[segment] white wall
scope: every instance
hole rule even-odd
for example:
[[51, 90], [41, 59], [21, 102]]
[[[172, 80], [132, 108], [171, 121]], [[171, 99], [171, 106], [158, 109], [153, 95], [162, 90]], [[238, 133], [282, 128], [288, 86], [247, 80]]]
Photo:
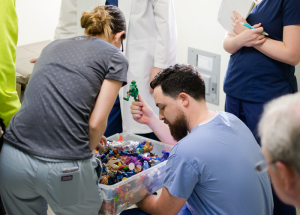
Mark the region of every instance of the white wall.
[[220, 93], [220, 97], [219, 106], [214, 105], [209, 103], [209, 107], [215, 110], [224, 110], [225, 100], [225, 95], [223, 91], [223, 81], [227, 66], [230, 55], [226, 53], [223, 49], [222, 41], [225, 35], [225, 30], [221, 27], [217, 21], [217, 17], [221, 0], [203, 1], [205, 0], [174, 0], [176, 12], [176, 18], [178, 29], [178, 63], [187, 63], [187, 48], [191, 47], [202, 50], [215, 53], [221, 55], [221, 75], [219, 91]]
[[[174, 0], [176, 12], [176, 17], [178, 29], [178, 63], [187, 63], [187, 48], [191, 47], [219, 54], [221, 55], [221, 75], [219, 93], [220, 91], [220, 101], [218, 106], [209, 103], [209, 107], [215, 110], [224, 110], [225, 100], [225, 95], [223, 91], [223, 82], [227, 67], [230, 55], [223, 50], [222, 42], [225, 34], [225, 32], [217, 21], [217, 16], [221, 0], [203, 1], [205, 0]], [[18, 45], [23, 45], [46, 40], [53, 39], [55, 28], [58, 22], [60, 4], [61, 0], [53, 0], [49, 1], [45, 0], [16, 0], [16, 8], [19, 20], [19, 40]], [[296, 74], [298, 79], [298, 83], [300, 83], [300, 64], [296, 68]]]
[[60, 5], [61, 0], [25, 0], [27, 1], [21, 0], [16, 0], [16, 9], [18, 17], [19, 25], [19, 29], [18, 46], [24, 45], [32, 43], [37, 42], [48, 40], [53, 40], [55, 28], [58, 22]]

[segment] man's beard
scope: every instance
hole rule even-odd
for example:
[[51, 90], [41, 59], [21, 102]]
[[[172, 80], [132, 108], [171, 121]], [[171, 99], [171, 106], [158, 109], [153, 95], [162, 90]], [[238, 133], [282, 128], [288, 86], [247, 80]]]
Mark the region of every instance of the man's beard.
[[170, 129], [171, 134], [176, 141], [179, 141], [186, 136], [187, 136], [188, 132], [188, 130], [187, 121], [185, 115], [181, 112], [176, 117], [173, 123], [171, 123], [167, 120], [165, 118], [164, 123], [168, 124], [168, 125]]

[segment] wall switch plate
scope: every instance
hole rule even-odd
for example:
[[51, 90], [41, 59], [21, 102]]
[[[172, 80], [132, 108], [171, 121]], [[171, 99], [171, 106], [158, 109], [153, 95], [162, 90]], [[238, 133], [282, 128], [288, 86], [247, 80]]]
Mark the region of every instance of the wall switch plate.
[[219, 100], [220, 78], [220, 69], [221, 55], [189, 47], [188, 50], [188, 64], [192, 65], [197, 68], [197, 69], [202, 76], [205, 83], [205, 84], [206, 94], [205, 92], [206, 102], [208, 102], [217, 105], [219, 105]]

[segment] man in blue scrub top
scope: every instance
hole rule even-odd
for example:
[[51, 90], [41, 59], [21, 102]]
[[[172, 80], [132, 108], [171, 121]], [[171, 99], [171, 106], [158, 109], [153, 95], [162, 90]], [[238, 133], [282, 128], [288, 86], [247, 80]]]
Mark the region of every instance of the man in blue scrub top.
[[244, 215], [273, 215], [273, 201], [270, 180], [267, 173], [258, 174], [254, 168], [256, 163], [263, 159], [258, 145], [251, 132], [242, 121], [233, 115], [228, 113], [209, 110], [205, 101], [205, 85], [203, 79], [195, 68], [189, 65], [175, 65], [160, 72], [151, 83], [154, 93], [155, 102], [159, 109], [159, 119], [140, 96], [140, 102], [133, 102], [131, 109], [134, 119], [138, 122], [147, 124], [162, 141], [171, 144], [175, 143], [167, 163], [166, 171], [161, 196], [150, 195], [136, 205], [140, 208], [125, 211], [121, 214], [146, 214], [142, 211], [151, 214], [177, 214]]

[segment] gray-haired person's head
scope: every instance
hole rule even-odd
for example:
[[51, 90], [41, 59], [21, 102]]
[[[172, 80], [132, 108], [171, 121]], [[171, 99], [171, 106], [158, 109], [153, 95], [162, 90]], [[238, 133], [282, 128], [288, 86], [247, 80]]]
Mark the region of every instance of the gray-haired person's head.
[[280, 161], [286, 164], [291, 166], [298, 174], [300, 177], [300, 93], [295, 93], [297, 94], [286, 95], [272, 101], [265, 105], [263, 114], [261, 120], [259, 124], [259, 133], [261, 140], [262, 148], [267, 151], [269, 155], [272, 162]]

